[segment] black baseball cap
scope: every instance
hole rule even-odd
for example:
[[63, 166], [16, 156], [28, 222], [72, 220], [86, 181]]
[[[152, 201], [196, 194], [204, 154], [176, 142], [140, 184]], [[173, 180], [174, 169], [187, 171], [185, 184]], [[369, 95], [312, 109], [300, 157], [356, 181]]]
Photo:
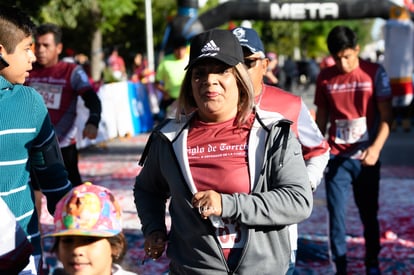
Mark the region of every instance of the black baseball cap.
[[243, 63], [243, 52], [239, 42], [232, 32], [228, 30], [216, 29], [212, 29], [197, 35], [192, 39], [190, 47], [190, 55], [189, 62], [185, 69], [192, 67], [195, 63], [199, 61], [207, 58], [211, 58], [216, 59], [223, 62], [228, 65], [233, 66], [237, 65], [239, 63]]

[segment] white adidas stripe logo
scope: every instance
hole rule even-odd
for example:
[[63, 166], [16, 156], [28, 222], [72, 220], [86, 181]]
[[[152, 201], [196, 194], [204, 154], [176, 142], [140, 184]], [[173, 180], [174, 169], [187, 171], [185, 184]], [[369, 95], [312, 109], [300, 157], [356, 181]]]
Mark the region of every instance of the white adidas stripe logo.
[[206, 54], [210, 52], [219, 52], [220, 50], [220, 46], [219, 48], [213, 40], [211, 40], [206, 44], [204, 45], [201, 51], [204, 54]]

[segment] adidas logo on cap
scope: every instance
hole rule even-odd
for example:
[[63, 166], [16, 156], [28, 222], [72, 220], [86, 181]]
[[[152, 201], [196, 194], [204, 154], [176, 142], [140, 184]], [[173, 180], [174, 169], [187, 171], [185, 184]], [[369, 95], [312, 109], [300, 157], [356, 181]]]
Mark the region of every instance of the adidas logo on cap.
[[201, 59], [208, 58], [213, 58], [223, 62], [230, 66], [234, 66], [239, 63], [243, 62], [243, 54], [242, 49], [239, 42], [232, 32], [227, 30], [213, 29], [208, 31], [201, 33], [195, 36], [192, 40], [190, 48], [190, 59], [186, 69], [190, 67], [194, 64]]
[[219, 48], [213, 40], [211, 40], [206, 44], [205, 44], [201, 50], [201, 51], [204, 55], [208, 55], [217, 54], [220, 50], [220, 46]]
[[219, 48], [213, 40], [211, 40], [203, 46], [201, 50], [201, 55], [200, 53], [199, 58], [202, 57], [212, 57], [217, 55], [220, 51], [220, 46]]

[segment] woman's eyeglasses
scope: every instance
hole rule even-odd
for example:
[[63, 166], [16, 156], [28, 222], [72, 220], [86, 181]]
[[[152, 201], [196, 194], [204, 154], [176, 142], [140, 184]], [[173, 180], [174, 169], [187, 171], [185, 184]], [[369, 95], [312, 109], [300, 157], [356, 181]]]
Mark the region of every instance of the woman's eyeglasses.
[[257, 61], [262, 60], [261, 58], [253, 58], [251, 59], [244, 59], [244, 63], [247, 67], [248, 69], [251, 68], [255, 67], [257, 63]]

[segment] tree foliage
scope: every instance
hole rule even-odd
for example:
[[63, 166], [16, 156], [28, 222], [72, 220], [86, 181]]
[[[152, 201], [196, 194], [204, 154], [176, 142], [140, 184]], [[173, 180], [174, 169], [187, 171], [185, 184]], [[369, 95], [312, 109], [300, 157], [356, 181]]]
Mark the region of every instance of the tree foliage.
[[[133, 55], [137, 52], [146, 52], [145, 0], [13, 0], [2, 0], [27, 10], [36, 23], [53, 22], [63, 27], [64, 36], [63, 40], [65, 48], [69, 47], [89, 55], [95, 51], [102, 50], [107, 53], [112, 46], [117, 46], [121, 55], [126, 59], [127, 65], [131, 65]], [[326, 37], [330, 29], [336, 24], [346, 24], [358, 33], [362, 45], [368, 42], [372, 20], [351, 20], [347, 21], [305, 21], [301, 22], [283, 21], [252, 21], [254, 27], [259, 33], [268, 51], [274, 51], [284, 55], [293, 55], [295, 48], [299, 50], [302, 57], [319, 56], [327, 54]], [[156, 53], [162, 41], [167, 25], [177, 13], [177, 0], [152, 0], [153, 38]], [[208, 0], [205, 5], [198, 10], [199, 15], [208, 10], [215, 7], [219, 4], [220, 0]], [[93, 49], [93, 41], [97, 33], [102, 35], [101, 49]], [[227, 28], [228, 24], [216, 27]], [[233, 22], [236, 26], [242, 22]]]
[[57, 0], [50, 0], [49, 3], [41, 8], [41, 18], [43, 21], [52, 22], [64, 27], [73, 28], [73, 29], [78, 27], [87, 21], [94, 21], [104, 34], [115, 31], [116, 26], [121, 19], [126, 15], [132, 14], [136, 9], [136, 5], [139, 0]]
[[[63, 42], [66, 47], [70, 47], [74, 49], [78, 52], [85, 52], [91, 56], [91, 71], [93, 79], [99, 79], [101, 59], [105, 57], [102, 42], [104, 37], [111, 37], [118, 31], [117, 27], [124, 16], [129, 15], [135, 12], [138, 0], [51, 0], [48, 4], [42, 7], [40, 18], [41, 22], [50, 22], [60, 25], [64, 30], [64, 38]], [[65, 42], [70, 41], [75, 45]], [[73, 39], [68, 40], [68, 37]]]
[[253, 22], [253, 26], [261, 37], [267, 51], [272, 51], [287, 56], [294, 56], [294, 49], [296, 48], [300, 50], [301, 57], [306, 58], [324, 56], [328, 54], [328, 50], [326, 44], [326, 38], [330, 30], [337, 25], [346, 25], [355, 31], [359, 37], [359, 41], [362, 46], [369, 42], [370, 38], [370, 31], [374, 20], [339, 20], [337, 21], [303, 21], [299, 22], [285, 21], [280, 22], [272, 21], [257, 21]]

